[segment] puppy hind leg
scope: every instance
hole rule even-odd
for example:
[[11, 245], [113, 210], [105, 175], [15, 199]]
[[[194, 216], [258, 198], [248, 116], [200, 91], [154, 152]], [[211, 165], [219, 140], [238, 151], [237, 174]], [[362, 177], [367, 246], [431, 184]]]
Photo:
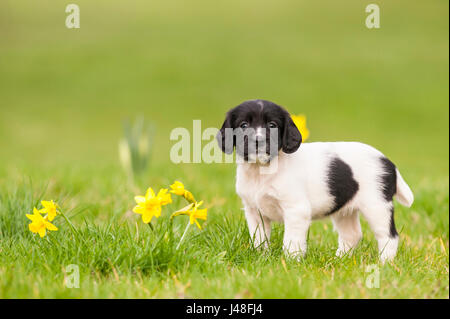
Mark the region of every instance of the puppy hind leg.
[[339, 238], [338, 239], [339, 245], [335, 255], [339, 257], [343, 256], [350, 252], [355, 248], [362, 237], [361, 225], [360, 224], [359, 215], [357, 211], [344, 212], [346, 213], [339, 212], [331, 216], [332, 221], [335, 229], [338, 233]]
[[368, 206], [361, 212], [368, 222], [370, 227], [374, 233], [378, 243], [378, 248], [381, 262], [393, 260], [396, 254], [398, 246], [399, 238], [394, 221], [394, 209], [392, 201], [386, 203], [370, 206]]

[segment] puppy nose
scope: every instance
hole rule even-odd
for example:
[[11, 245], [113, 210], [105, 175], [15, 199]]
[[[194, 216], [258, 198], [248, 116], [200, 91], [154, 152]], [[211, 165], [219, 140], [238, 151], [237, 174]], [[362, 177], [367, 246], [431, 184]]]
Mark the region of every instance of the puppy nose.
[[257, 135], [259, 134], [255, 135], [255, 138], [256, 142], [260, 142], [264, 141], [264, 136], [262, 135]]
[[257, 142], [260, 142], [264, 140], [265, 138], [264, 133], [263, 135], [263, 130], [260, 128], [259, 127], [256, 131], [256, 132], [254, 137]]

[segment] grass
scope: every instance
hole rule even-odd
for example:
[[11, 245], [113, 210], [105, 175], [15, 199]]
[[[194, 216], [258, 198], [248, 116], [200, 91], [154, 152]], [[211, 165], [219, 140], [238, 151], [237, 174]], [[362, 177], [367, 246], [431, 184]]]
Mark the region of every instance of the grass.
[[[369, 289], [365, 284], [369, 274], [365, 267], [377, 263], [376, 242], [364, 223], [365, 237], [353, 257], [338, 258], [334, 256], [337, 239], [330, 222], [314, 223], [309, 236], [309, 254], [301, 263], [284, 258], [281, 252], [282, 236], [282, 225], [275, 226], [270, 250], [263, 252], [252, 249], [243, 215], [230, 211], [229, 204], [215, 205], [209, 217], [202, 232], [191, 229], [186, 240], [179, 250], [174, 250], [185, 227], [186, 218], [175, 220], [172, 232], [167, 214], [158, 221], [153, 232], [130, 213], [123, 214], [130, 206], [130, 200], [125, 197], [116, 199], [115, 207], [105, 208], [111, 215], [110, 220], [93, 222], [86, 220], [79, 223], [78, 234], [72, 234], [69, 227], [60, 217], [58, 224], [61, 230], [42, 240], [30, 233], [21, 214], [10, 215], [10, 211], [29, 211], [39, 198], [27, 182], [24, 187], [15, 190], [9, 197], [2, 195], [1, 202], [2, 230], [1, 244], [1, 297], [6, 298], [21, 296], [37, 298], [60, 297], [108, 298], [157, 297], [209, 297], [308, 298], [381, 297], [385, 298], [412, 297], [444, 297], [448, 292], [448, 219], [439, 210], [448, 210], [448, 198], [444, 185], [440, 185], [424, 198], [419, 197], [412, 212], [398, 207], [397, 220], [402, 240], [398, 256], [393, 264], [380, 265], [381, 281], [379, 289]], [[64, 268], [71, 264], [80, 266], [81, 282], [80, 289], [69, 289], [64, 286]], [[65, 206], [74, 207], [75, 211], [69, 211], [68, 215], [87, 215], [96, 209], [92, 206], [81, 209], [62, 200]], [[180, 202], [172, 205], [180, 208]], [[230, 192], [229, 198], [236, 197]], [[421, 186], [426, 191], [429, 187]]]
[[[78, 1], [81, 9], [81, 30], [66, 30], [64, 7], [49, 1], [4, 1], [0, 5], [0, 298], [350, 298], [449, 298], [448, 118], [448, 1], [380, 3], [381, 30], [369, 30], [364, 27], [365, 5], [357, 2], [306, 4], [287, 0], [262, 3], [255, 1], [231, 1], [217, 4], [196, 0], [187, 5], [182, 2], [142, 2]], [[400, 235], [400, 249], [393, 264], [380, 265], [380, 288], [368, 288], [366, 266], [377, 263], [376, 241], [363, 219], [364, 238], [354, 255], [336, 259], [337, 237], [329, 220], [314, 222], [309, 234], [307, 258], [299, 262], [285, 258], [281, 252], [283, 225], [275, 225], [269, 251], [262, 252], [252, 249], [239, 199], [234, 190], [234, 166], [229, 164], [171, 164], [169, 131], [176, 127], [192, 128], [192, 119], [201, 119], [203, 128], [221, 125], [225, 111], [243, 100], [256, 97], [267, 98], [286, 106], [293, 113], [306, 113], [312, 141], [357, 140], [376, 146], [395, 162], [417, 197], [410, 209], [396, 205], [396, 222]], [[131, 210], [134, 196], [149, 187], [166, 187], [176, 179], [182, 180], [198, 199], [204, 199], [210, 211], [203, 231], [192, 228], [178, 252], [176, 248], [187, 219], [181, 216], [170, 226], [167, 214], [184, 204], [179, 200], [168, 206], [152, 232]], [[135, 190], [120, 167], [117, 150], [123, 121], [142, 115], [156, 127], [150, 167], [139, 179]], [[25, 215], [42, 199], [55, 199], [78, 228], [75, 235], [61, 217], [54, 222], [60, 229], [42, 240], [28, 231]], [[69, 289], [64, 286], [65, 268], [72, 263], [80, 266], [80, 289]]]

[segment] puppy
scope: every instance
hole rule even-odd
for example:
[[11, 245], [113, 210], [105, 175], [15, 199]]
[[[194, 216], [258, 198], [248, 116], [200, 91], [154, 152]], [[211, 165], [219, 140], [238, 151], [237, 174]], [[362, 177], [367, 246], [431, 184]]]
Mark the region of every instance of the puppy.
[[[336, 254], [340, 256], [350, 252], [357, 244], [362, 236], [359, 218], [359, 212], [363, 215], [377, 238], [381, 262], [395, 258], [399, 240], [394, 221], [393, 196], [403, 205], [410, 207], [414, 199], [412, 191], [403, 179], [395, 165], [379, 151], [368, 145], [356, 142], [319, 142], [302, 144], [302, 137], [287, 111], [277, 104], [264, 100], [251, 100], [242, 103], [229, 111], [217, 137], [219, 145], [223, 152], [230, 154], [236, 148], [237, 162], [236, 191], [242, 200], [249, 229], [255, 246], [267, 245], [270, 236], [271, 222], [284, 222], [285, 228], [283, 244], [284, 251], [288, 254], [297, 257], [305, 256], [307, 248], [307, 234], [312, 220], [330, 216], [340, 239]], [[262, 170], [274, 165], [272, 170]]]

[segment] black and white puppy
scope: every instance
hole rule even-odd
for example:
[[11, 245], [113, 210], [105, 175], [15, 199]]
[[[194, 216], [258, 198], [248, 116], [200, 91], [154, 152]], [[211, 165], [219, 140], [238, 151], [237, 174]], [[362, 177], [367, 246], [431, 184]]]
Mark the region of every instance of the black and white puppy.
[[[250, 233], [253, 237], [255, 246], [267, 245], [271, 229], [271, 222], [284, 222], [285, 226], [283, 245], [286, 253], [296, 256], [304, 256], [307, 248], [307, 233], [312, 220], [330, 216], [339, 236], [339, 245], [336, 254], [340, 256], [347, 253], [356, 246], [362, 236], [359, 218], [359, 212], [366, 218], [377, 239], [381, 262], [395, 258], [398, 245], [398, 235], [394, 221], [393, 196], [403, 205], [410, 207], [414, 199], [413, 194], [394, 164], [379, 151], [368, 145], [356, 142], [326, 142], [304, 143], [300, 148], [302, 137], [287, 111], [277, 104], [264, 100], [249, 100], [230, 110], [217, 137], [221, 150], [229, 154], [235, 149], [238, 159], [236, 185], [236, 191], [242, 200]], [[277, 163], [275, 170], [269, 173], [260, 169], [275, 163]]]

